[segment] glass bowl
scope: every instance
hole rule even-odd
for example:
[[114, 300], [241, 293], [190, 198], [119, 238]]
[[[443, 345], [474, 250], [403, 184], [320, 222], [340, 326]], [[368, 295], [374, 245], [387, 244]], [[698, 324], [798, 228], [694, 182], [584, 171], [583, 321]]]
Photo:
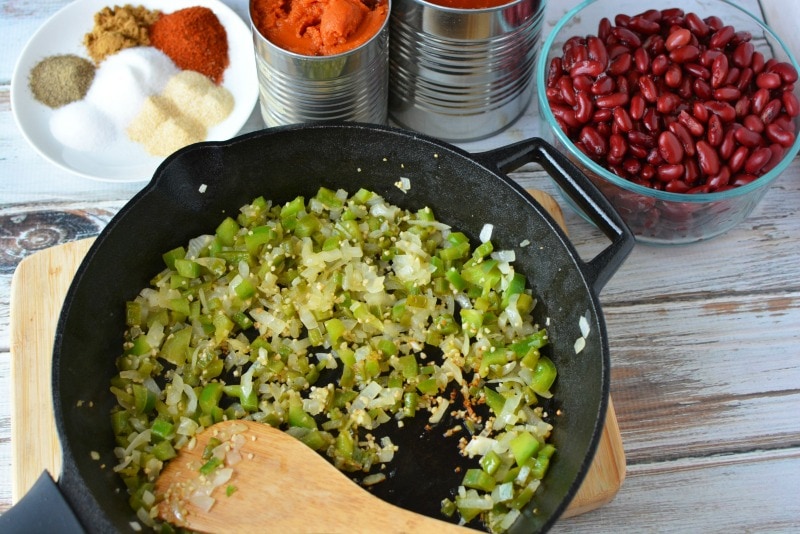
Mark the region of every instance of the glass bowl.
[[[749, 216], [767, 191], [769, 185], [785, 170], [800, 149], [800, 135], [785, 150], [782, 159], [767, 172], [745, 185], [713, 192], [702, 191], [701, 182], [693, 183], [701, 192], [672, 192], [641, 184], [641, 174], [627, 178], [616, 174], [597, 161], [590, 159], [562, 129], [551, 108], [547, 94], [548, 69], [553, 58], [564, 54], [563, 45], [573, 36], [597, 36], [600, 21], [606, 16], [615, 27], [615, 15], [620, 14], [633, 16], [652, 9], [681, 8], [686, 14], [696, 13], [702, 20], [714, 15], [739, 32], [750, 32], [754, 49], [762, 54], [765, 59], [774, 58], [781, 62], [788, 62], [800, 73], [800, 68], [789, 49], [770, 28], [745, 10], [726, 0], [588, 0], [568, 12], [556, 25], [545, 41], [537, 68], [537, 95], [540, 113], [545, 123], [542, 129], [543, 137], [567, 154], [589, 177], [608, 198], [632, 230], [639, 242], [659, 245], [684, 244], [709, 239], [727, 231]], [[720, 157], [720, 167], [736, 166], [728, 159]], [[693, 94], [686, 105], [691, 113], [693, 100], [702, 100]], [[706, 140], [707, 132], [704, 128], [704, 132], [693, 141]], [[630, 96], [640, 89], [638, 83], [629, 90]], [[668, 162], [656, 159], [653, 169]], [[793, 95], [798, 96], [797, 84], [791, 84]], [[798, 121], [796, 116], [792, 121], [795, 135]], [[748, 148], [748, 156], [759, 147]], [[700, 167], [695, 153], [691, 158]], [[565, 199], [579, 213], [579, 208]], [[659, 93], [667, 87], [662, 84]], [[652, 183], [658, 183], [657, 174]], [[595, 124], [591, 118], [587, 124]], [[658, 104], [647, 104], [655, 108]]]

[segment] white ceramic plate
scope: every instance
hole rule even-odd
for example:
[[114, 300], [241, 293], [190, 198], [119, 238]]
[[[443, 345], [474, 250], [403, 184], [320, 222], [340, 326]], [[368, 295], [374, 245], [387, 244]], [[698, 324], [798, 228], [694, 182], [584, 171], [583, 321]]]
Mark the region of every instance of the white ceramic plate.
[[[82, 42], [84, 35], [92, 29], [94, 14], [110, 4], [105, 0], [77, 0], [57, 12], [35, 33], [21, 53], [14, 70], [11, 87], [11, 103], [13, 115], [23, 135], [42, 156], [56, 165], [81, 176], [101, 181], [128, 182], [149, 180], [164, 158], [151, 156], [140, 144], [125, 139], [117, 141], [107, 150], [100, 152], [83, 152], [66, 147], [57, 141], [50, 132], [49, 120], [54, 110], [35, 100], [28, 85], [29, 73], [36, 64], [47, 56], [58, 54], [73, 54], [89, 58]], [[258, 84], [250, 29], [236, 13], [218, 0], [138, 0], [134, 4], [168, 13], [191, 6], [205, 6], [213, 11], [226, 29], [228, 38], [230, 63], [224, 74], [223, 86], [231, 92], [235, 100], [235, 108], [226, 120], [210, 129], [207, 140], [227, 140], [238, 133], [251, 115], [258, 97]]]

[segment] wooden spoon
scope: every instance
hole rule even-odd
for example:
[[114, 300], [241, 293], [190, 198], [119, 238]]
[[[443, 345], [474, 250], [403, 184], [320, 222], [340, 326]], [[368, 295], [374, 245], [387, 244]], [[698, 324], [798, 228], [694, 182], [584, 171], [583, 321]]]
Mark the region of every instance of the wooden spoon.
[[[156, 496], [165, 498], [158, 506], [159, 517], [173, 524], [201, 532], [227, 533], [264, 531], [286, 533], [317, 532], [368, 533], [385, 532], [432, 533], [467, 532], [465, 528], [405, 510], [375, 497], [352, 481], [316, 452], [291, 436], [266, 424], [249, 421], [228, 421], [213, 425], [197, 436], [197, 443], [191, 450], [184, 446], [165, 467], [156, 483]], [[188, 501], [187, 494], [193, 493], [199, 483], [199, 467], [205, 463], [201, 456], [211, 436], [232, 443], [238, 441], [241, 461], [232, 466], [233, 474], [230, 480], [215, 489], [211, 495], [216, 500], [208, 512]]]

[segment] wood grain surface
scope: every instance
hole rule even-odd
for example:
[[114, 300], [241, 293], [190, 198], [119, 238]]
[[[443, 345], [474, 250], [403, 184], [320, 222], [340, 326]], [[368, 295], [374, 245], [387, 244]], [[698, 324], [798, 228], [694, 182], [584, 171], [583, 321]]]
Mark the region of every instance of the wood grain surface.
[[[30, 256], [21, 262], [13, 277], [11, 299], [11, 371], [14, 401], [12, 423], [12, 452], [14, 459], [12, 498], [16, 501], [31, 487], [43, 470], [47, 470], [57, 478], [62, 463], [51, 403], [51, 364], [53, 339], [61, 304], [74, 274], [93, 240], [84, 239], [45, 249]], [[595, 458], [585, 480], [564, 516], [569, 517], [590, 511], [611, 501], [619, 490], [625, 477], [625, 456], [613, 404], [608, 411], [606, 424]], [[536, 190], [528, 191], [565, 229], [563, 214], [557, 202], [549, 194]], [[31, 295], [30, 287], [40, 287], [44, 290]]]

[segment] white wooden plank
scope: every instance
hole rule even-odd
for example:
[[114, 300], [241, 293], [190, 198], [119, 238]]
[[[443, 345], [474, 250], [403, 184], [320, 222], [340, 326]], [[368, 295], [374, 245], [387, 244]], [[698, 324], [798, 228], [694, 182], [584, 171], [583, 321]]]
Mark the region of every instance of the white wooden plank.
[[559, 522], [551, 532], [556, 533], [674, 533], [699, 532], [706, 533], [759, 532], [780, 533], [797, 532], [800, 527], [800, 501], [797, 497], [800, 484], [800, 449], [794, 448], [778, 453], [755, 452], [733, 456], [693, 459], [664, 463], [629, 466], [627, 479], [615, 500], [594, 512]]

